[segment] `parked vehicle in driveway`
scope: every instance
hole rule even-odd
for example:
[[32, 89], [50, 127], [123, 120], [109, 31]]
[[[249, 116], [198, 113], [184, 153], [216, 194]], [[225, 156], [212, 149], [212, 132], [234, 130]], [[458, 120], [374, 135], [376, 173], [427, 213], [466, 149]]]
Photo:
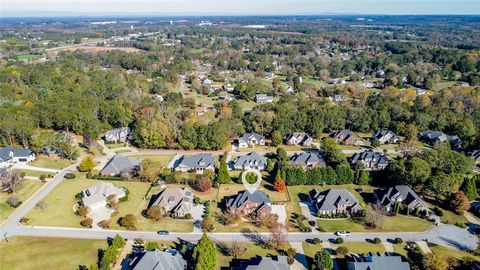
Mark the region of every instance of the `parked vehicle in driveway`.
[[350, 234], [350, 232], [346, 231], [339, 231], [335, 232], [335, 235], [343, 237], [351, 235]]
[[169, 232], [164, 230], [161, 230], [156, 233], [159, 235], [169, 235]]

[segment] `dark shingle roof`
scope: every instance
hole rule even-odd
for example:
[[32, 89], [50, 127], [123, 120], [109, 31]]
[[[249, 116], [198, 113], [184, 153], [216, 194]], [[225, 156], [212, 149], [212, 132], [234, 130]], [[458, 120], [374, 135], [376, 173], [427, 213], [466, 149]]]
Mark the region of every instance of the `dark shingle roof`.
[[353, 261], [348, 262], [348, 269], [351, 270], [410, 270], [410, 266], [407, 262], [403, 262], [400, 256], [368, 256], [366, 257], [360, 257]]
[[256, 257], [252, 258], [248, 261], [243, 262], [237, 267], [233, 267], [232, 270], [286, 270], [290, 269], [287, 261], [287, 257], [283, 256], [265, 257], [256, 255]]
[[358, 202], [356, 198], [348, 191], [344, 189], [331, 189], [321, 192], [315, 189], [310, 191], [310, 196], [316, 203], [317, 209], [323, 211], [332, 211], [336, 210], [338, 205], [348, 205], [352, 207], [360, 207]]
[[357, 161], [361, 161], [365, 163], [369, 164], [369, 166], [375, 166], [384, 165], [384, 166], [388, 165], [389, 161], [389, 160], [385, 154], [384, 153], [376, 152], [372, 151], [374, 150], [370, 150], [359, 153], [355, 153], [351, 158], [350, 157], [351, 163], [356, 163]]
[[9, 145], [2, 148], [0, 148], [0, 162], [10, 160], [10, 153], [13, 153], [13, 156], [18, 157], [26, 157], [30, 156], [33, 152], [31, 150], [27, 149], [16, 149]]
[[136, 270], [182, 270], [186, 269], [187, 264], [186, 262], [179, 253], [173, 254], [169, 252], [165, 252], [157, 250], [152, 251], [147, 251], [143, 253], [140, 253], [131, 260], [129, 264], [129, 269]]
[[192, 168], [203, 169], [216, 166], [215, 165], [215, 160], [212, 154], [198, 154], [188, 157], [184, 156], [178, 166], [188, 168]]
[[245, 203], [254, 203], [259, 205], [259, 208], [263, 207], [267, 207], [271, 210], [271, 202], [264, 191], [258, 190], [253, 193], [253, 194], [246, 190], [242, 190], [244, 191], [241, 191], [236, 195], [228, 200], [226, 204], [228, 208], [235, 209], [242, 207]]
[[324, 167], [326, 164], [324, 160], [316, 154], [311, 152], [302, 152], [304, 153], [294, 155], [290, 160], [290, 163], [294, 165], [305, 166], [312, 164], [318, 164], [319, 167]]
[[106, 165], [102, 168], [101, 173], [104, 174], [113, 174], [117, 175], [123, 172], [124, 171], [131, 171], [135, 169], [140, 163], [141, 162], [137, 159], [130, 159], [130, 158], [119, 155], [115, 155], [113, 158], [108, 161]]
[[261, 135], [257, 133], [253, 132], [249, 133], [246, 133], [242, 135], [243, 136], [238, 139], [244, 141], [248, 141], [252, 138], [254, 138], [258, 141], [264, 140], [264, 136]]
[[252, 152], [246, 155], [243, 155], [237, 158], [237, 159], [234, 163], [234, 167], [255, 166], [261, 167], [266, 166], [266, 162], [265, 158], [259, 155], [259, 154], [255, 152]]

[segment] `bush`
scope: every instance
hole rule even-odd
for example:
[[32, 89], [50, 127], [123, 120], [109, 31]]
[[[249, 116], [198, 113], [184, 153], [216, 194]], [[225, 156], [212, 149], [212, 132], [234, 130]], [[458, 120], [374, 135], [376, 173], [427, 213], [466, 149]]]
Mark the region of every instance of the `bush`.
[[41, 174], [39, 177], [39, 178], [41, 181], [45, 181], [47, 177], [47, 175], [45, 174]]
[[339, 237], [337, 239], [336, 237], [335, 243], [338, 244], [343, 244], [344, 242], [343, 238]]
[[396, 244], [400, 244], [404, 242], [403, 241], [402, 239], [397, 237], [397, 238], [394, 239], [394, 243]]
[[318, 238], [314, 238], [312, 241], [313, 244], [317, 245], [322, 243], [322, 240]]
[[185, 219], [189, 219], [189, 220], [193, 218], [191, 214], [190, 213], [186, 213], [188, 214], [185, 214]]
[[7, 199], [7, 203], [10, 207], [15, 208], [16, 208], [21, 205], [22, 202], [18, 197], [14, 196], [12, 197], [10, 197]]
[[380, 244], [381, 243], [381, 239], [377, 238], [374, 238], [373, 241], [375, 244]]
[[64, 176], [65, 179], [72, 179], [76, 178], [76, 175], [73, 173], [66, 173]]
[[466, 223], [458, 222], [454, 224], [457, 225], [455, 226], [462, 228], [466, 228], [467, 226], [467, 224]]
[[124, 202], [128, 201], [128, 195], [125, 196], [120, 198], [119, 197], [119, 202]]
[[341, 255], [344, 256], [348, 254], [349, 252], [348, 248], [344, 246], [341, 246], [336, 249], [336, 253], [337, 255]]
[[320, 232], [325, 232], [325, 229], [324, 228], [319, 226], [318, 228], [317, 226], [317, 230]]
[[146, 249], [150, 251], [154, 251], [155, 249], [159, 249], [159, 244], [156, 242], [147, 242], [147, 244], [145, 246]]
[[441, 217], [444, 216], [444, 213], [442, 209], [437, 206], [435, 206], [434, 209], [434, 213], [439, 216]]
[[91, 218], [87, 218], [83, 220], [82, 220], [80, 224], [84, 227], [91, 228], [93, 223], [93, 220]]

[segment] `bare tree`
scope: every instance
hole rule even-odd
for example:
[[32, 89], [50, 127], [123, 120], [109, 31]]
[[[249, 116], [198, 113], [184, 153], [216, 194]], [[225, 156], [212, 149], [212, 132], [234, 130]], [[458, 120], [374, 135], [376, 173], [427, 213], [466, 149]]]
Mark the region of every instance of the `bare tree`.
[[42, 210], [42, 211], [46, 209], [48, 205], [47, 204], [45, 201], [46, 200], [40, 200], [36, 205], [36, 207]]
[[246, 249], [245, 245], [239, 242], [235, 241], [232, 244], [232, 245], [229, 250], [229, 254], [235, 258], [239, 258], [242, 257], [246, 250]]
[[383, 209], [381, 205], [382, 204], [376, 203], [372, 205], [372, 209], [367, 211], [365, 219], [366, 225], [372, 228], [376, 228], [380, 226], [381, 226], [383, 219]]
[[271, 235], [270, 241], [269, 242], [270, 246], [274, 249], [278, 249], [286, 242], [287, 236], [287, 230], [285, 226], [279, 223], [275, 223], [269, 228]]
[[24, 178], [24, 175], [14, 171], [9, 171], [11, 172], [8, 172], [2, 176], [0, 176], [0, 181], [2, 188], [2, 190], [13, 193], [16, 193], [17, 188], [19, 187]]

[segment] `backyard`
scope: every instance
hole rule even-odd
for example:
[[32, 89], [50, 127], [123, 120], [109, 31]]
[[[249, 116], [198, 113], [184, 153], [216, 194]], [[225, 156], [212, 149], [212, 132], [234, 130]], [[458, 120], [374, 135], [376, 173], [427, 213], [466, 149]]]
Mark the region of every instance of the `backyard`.
[[163, 166], [166, 167], [170, 162], [173, 159], [174, 155], [133, 155], [128, 157], [132, 159], [138, 158], [143, 159], [148, 159], [157, 162]]
[[44, 184], [40, 181], [36, 180], [29, 180], [27, 179], [22, 182], [19, 188], [15, 194], [9, 194], [5, 192], [0, 192], [0, 221], [2, 221], [16, 209], [11, 207], [6, 203], [9, 197], [17, 196], [22, 202], [26, 200]]

